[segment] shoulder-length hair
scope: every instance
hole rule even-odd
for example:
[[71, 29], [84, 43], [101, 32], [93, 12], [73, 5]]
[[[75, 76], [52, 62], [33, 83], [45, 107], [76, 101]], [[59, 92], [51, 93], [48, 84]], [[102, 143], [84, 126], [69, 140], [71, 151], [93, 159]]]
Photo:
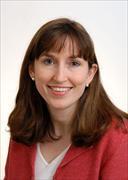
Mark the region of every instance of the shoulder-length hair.
[[67, 37], [71, 40], [73, 47], [76, 45], [79, 53], [78, 56], [84, 58], [88, 63], [90, 69], [94, 63], [98, 65], [98, 69], [89, 87], [85, 89], [84, 93], [80, 99], [74, 118], [71, 137], [72, 137], [72, 143], [77, 146], [90, 146], [97, 142], [98, 142], [107, 129], [111, 122], [113, 117], [115, 117], [119, 123], [124, 118], [128, 118], [128, 114], [118, 109], [111, 101], [105, 91], [103, 87], [101, 82], [100, 77], [99, 67], [94, 49], [94, 46], [91, 37], [81, 24], [72, 20], [65, 18], [59, 18], [51, 21], [42, 26], [37, 32], [34, 36], [29, 45], [24, 58], [21, 70], [19, 88], [16, 99], [16, 103], [14, 109], [9, 117], [8, 125], [10, 129], [11, 137], [15, 141], [30, 145], [37, 142], [42, 142], [45, 137], [49, 137], [54, 140], [57, 140], [51, 118], [45, 101], [38, 92], [35, 86], [35, 84], [30, 77], [29, 72], [29, 66], [36, 60], [37, 60], [44, 51], [47, 52], [51, 50], [56, 50], [58, 53], [64, 46], [64, 44]]

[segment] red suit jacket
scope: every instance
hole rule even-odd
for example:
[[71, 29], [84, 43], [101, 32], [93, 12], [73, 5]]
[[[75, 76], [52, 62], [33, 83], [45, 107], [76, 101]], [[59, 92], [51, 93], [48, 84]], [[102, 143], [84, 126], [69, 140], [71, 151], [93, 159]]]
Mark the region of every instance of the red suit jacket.
[[[79, 148], [72, 145], [67, 152], [64, 158], [57, 169], [54, 175], [53, 180], [128, 180], [128, 133], [121, 129], [122, 128], [116, 129], [113, 125], [100, 140], [97, 145], [92, 146], [88, 148], [80, 147]], [[34, 169], [36, 152], [37, 148], [36, 143], [35, 145], [27, 146], [21, 143], [18, 143], [12, 140], [10, 142], [8, 155], [6, 164], [5, 173], [5, 180], [34, 180]]]

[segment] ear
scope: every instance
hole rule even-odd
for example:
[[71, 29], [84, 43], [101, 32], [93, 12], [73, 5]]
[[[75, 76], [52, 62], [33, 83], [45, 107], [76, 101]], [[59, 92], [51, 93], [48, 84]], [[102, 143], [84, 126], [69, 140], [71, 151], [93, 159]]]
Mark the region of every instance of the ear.
[[31, 64], [30, 63], [29, 67], [28, 71], [29, 69], [29, 74], [31, 79], [34, 80], [35, 75], [34, 70], [34, 66], [35, 65]]
[[89, 85], [93, 79], [96, 73], [98, 68], [97, 64], [92, 64], [92, 66], [89, 70], [88, 73], [87, 84]]

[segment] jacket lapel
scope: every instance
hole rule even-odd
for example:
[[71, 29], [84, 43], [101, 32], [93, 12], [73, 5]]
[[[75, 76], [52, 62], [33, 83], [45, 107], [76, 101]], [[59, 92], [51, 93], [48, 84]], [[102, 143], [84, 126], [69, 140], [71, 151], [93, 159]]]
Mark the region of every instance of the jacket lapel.
[[80, 147], [76, 147], [72, 145], [71, 146], [67, 152], [65, 156], [60, 165], [62, 167], [69, 163], [71, 161], [79, 156], [83, 153], [85, 153], [88, 149], [89, 148]]
[[30, 163], [29, 163], [31, 167], [32, 177], [34, 177], [35, 173], [34, 175], [35, 169], [35, 164], [36, 154], [37, 148], [36, 144], [35, 144], [31, 146], [28, 151], [30, 152], [28, 152], [29, 160]]

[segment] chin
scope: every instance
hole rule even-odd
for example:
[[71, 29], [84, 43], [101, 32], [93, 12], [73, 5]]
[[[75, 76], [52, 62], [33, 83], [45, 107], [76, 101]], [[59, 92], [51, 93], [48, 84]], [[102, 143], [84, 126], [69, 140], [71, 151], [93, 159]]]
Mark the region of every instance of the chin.
[[54, 105], [56, 104], [49, 106], [53, 108], [51, 109], [61, 110], [63, 110], [69, 107], [65, 105]]
[[52, 103], [49, 103], [49, 107], [51, 107], [53, 109], [59, 110], [63, 110], [70, 109], [74, 111], [76, 106], [76, 103], [72, 102], [73, 103], [66, 102], [68, 103], [65, 102], [64, 104], [64, 101], [60, 103], [54, 103], [56, 102]]

